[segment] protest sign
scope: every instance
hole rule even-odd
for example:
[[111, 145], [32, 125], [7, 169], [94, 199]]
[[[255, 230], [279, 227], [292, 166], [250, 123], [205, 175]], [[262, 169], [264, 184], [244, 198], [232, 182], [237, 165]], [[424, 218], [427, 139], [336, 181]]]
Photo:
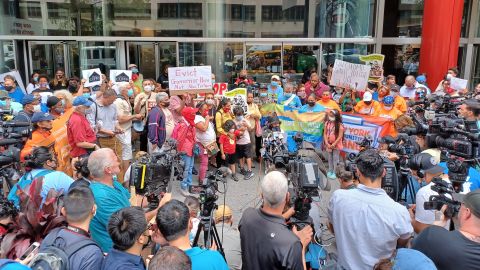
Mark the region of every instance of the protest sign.
[[367, 86], [367, 84], [371, 68], [367, 65], [355, 64], [336, 59], [334, 64], [330, 85], [338, 86], [349, 85], [352, 89], [359, 90], [364, 90]]
[[188, 67], [172, 67], [168, 68], [169, 88], [171, 95], [180, 95], [186, 93], [212, 93], [213, 91], [212, 87], [211, 70], [211, 66], [192, 66]]
[[115, 84], [123, 82], [130, 82], [132, 78], [132, 71], [130, 70], [110, 70], [110, 80]]
[[371, 55], [360, 56], [359, 59], [364, 62], [371, 67], [368, 81], [371, 82], [380, 82], [383, 78], [383, 64], [385, 57], [384, 55], [380, 54], [369, 54]]
[[388, 135], [395, 137], [397, 133], [395, 130], [394, 125], [392, 120], [387, 118], [355, 114], [350, 114], [342, 113], [342, 119], [345, 130], [343, 144], [343, 151], [349, 153], [358, 153], [360, 147], [357, 143], [362, 141], [365, 137], [369, 136], [372, 140], [372, 147], [378, 147], [378, 138]]
[[237, 88], [224, 93], [224, 96], [230, 99], [231, 100], [232, 108], [239, 106], [243, 108], [244, 114], [247, 114], [248, 109], [247, 102], [247, 89], [245, 88]]
[[1, 74], [0, 75], [0, 82], [4, 82], [4, 77], [8, 75], [13, 76], [15, 79], [17, 86], [19, 86], [22, 90], [25, 94], [26, 93], [26, 89], [25, 87], [22, 79], [19, 72], [16, 70], [14, 70], [9, 72]]
[[[218, 96], [223, 96], [223, 95], [228, 89], [228, 83], [215, 83], [214, 85], [213, 83], [214, 95], [215, 96], [220, 97]], [[204, 97], [205, 95], [205, 93], [204, 92], [198, 94], [200, 97]]]
[[463, 79], [454, 77], [453, 76], [450, 80], [450, 84], [451, 88], [455, 89], [456, 90], [462, 90], [466, 89], [468, 84], [468, 80]]
[[84, 87], [90, 87], [94, 86], [101, 85], [101, 72], [99, 68], [96, 69], [82, 70], [82, 78], [86, 80]]

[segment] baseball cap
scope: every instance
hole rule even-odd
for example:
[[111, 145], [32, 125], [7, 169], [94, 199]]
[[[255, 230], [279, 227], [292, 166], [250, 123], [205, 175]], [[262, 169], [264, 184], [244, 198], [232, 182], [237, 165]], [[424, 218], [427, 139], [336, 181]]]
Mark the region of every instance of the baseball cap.
[[478, 218], [480, 218], [480, 190], [479, 189], [470, 192], [464, 196], [463, 200], [463, 204]]
[[60, 99], [58, 97], [54, 96], [49, 96], [47, 100], [46, 105], [49, 108], [51, 108], [56, 105], [60, 102]]
[[8, 92], [4, 90], [0, 90], [0, 99], [10, 98], [9, 97]]
[[26, 105], [31, 103], [37, 100], [39, 100], [32, 94], [29, 94], [25, 95], [22, 99], [21, 103], [23, 104], [21, 105]]
[[432, 270], [437, 269], [435, 265], [432, 260], [422, 253], [413, 249], [401, 248], [397, 250], [397, 253], [393, 261], [394, 261], [392, 268], [392, 270], [408, 270], [412, 269], [421, 270]]
[[365, 92], [363, 96], [363, 101], [368, 101], [366, 102], [371, 101], [372, 101], [372, 93], [368, 92]]
[[422, 84], [424, 84], [426, 81], [426, 76], [424, 75], [420, 75], [416, 77], [416, 81]]
[[421, 169], [428, 173], [435, 174], [445, 171], [443, 167], [439, 166], [437, 160], [431, 154], [425, 153], [420, 153], [418, 159], [419, 157], [420, 168], [418, 169]]
[[422, 153], [426, 153], [432, 155], [436, 162], [439, 163], [440, 163], [441, 159], [441, 150], [437, 149], [435, 149], [431, 148], [433, 149], [428, 149], [421, 152]]
[[81, 105], [89, 107], [94, 103], [87, 98], [83, 96], [78, 96], [74, 99], [73, 104], [73, 106], [81, 106]]
[[394, 98], [391, 96], [385, 96], [383, 99], [383, 103], [386, 105], [392, 105], [394, 102]]
[[37, 112], [35, 113], [34, 113], [31, 119], [31, 122], [34, 123], [42, 121], [49, 121], [54, 119], [54, 118], [51, 114], [42, 112]]
[[271, 78], [271, 80], [277, 79], [275, 80], [280, 80], [280, 77], [278, 75], [273, 75]]
[[217, 209], [214, 214], [214, 217], [215, 221], [219, 221], [222, 220], [222, 217], [232, 217], [233, 215], [233, 213], [230, 207], [226, 205], [219, 205]]

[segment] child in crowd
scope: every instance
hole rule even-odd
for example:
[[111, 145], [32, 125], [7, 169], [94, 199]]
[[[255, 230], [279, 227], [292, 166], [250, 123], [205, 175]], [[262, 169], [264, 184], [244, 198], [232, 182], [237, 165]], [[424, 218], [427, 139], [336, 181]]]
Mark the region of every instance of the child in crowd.
[[[244, 175], [244, 179], [247, 180], [251, 179], [255, 175], [252, 171], [251, 148], [251, 139], [248, 130], [252, 128], [248, 120], [244, 116], [244, 111], [242, 107], [236, 106], [233, 110], [235, 117], [234, 123], [235, 123], [238, 129], [243, 131], [242, 135], [238, 137], [236, 144], [236, 156], [239, 161], [240, 165], [240, 174]], [[247, 170], [243, 169], [246, 161], [247, 166]]]
[[222, 159], [226, 161], [229, 167], [232, 172], [232, 178], [235, 182], [240, 180], [236, 177], [235, 166], [237, 161], [236, 150], [236, 144], [237, 138], [243, 134], [244, 131], [238, 130], [233, 120], [228, 120], [224, 123], [223, 128], [226, 132], [227, 130], [227, 135], [221, 134], [219, 139], [221, 155]]
[[352, 189], [356, 188], [356, 185], [353, 172], [349, 171], [346, 170], [344, 162], [340, 162], [337, 166], [336, 171], [336, 175], [339, 181], [341, 190], [342, 189]]
[[192, 228], [190, 232], [190, 242], [192, 243], [197, 233], [199, 222], [200, 224], [200, 219], [198, 218], [200, 209], [200, 204], [199, 199], [193, 196], [186, 196], [186, 197], [184, 201], [185, 205], [188, 207], [192, 224]]
[[331, 179], [335, 179], [336, 177], [335, 170], [339, 161], [339, 156], [340, 152], [343, 148], [343, 141], [344, 129], [340, 112], [336, 109], [332, 109], [327, 112], [327, 117], [325, 121], [324, 130], [324, 143], [325, 149], [327, 153], [327, 157], [329, 168], [328, 167], [327, 177]]

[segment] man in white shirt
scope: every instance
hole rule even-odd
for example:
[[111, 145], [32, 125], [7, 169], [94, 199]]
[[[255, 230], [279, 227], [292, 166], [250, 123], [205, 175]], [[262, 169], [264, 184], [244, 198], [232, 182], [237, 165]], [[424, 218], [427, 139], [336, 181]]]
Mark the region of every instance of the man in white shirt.
[[371, 269], [381, 259], [390, 257], [397, 246], [406, 246], [413, 232], [408, 211], [405, 207], [392, 200], [381, 187], [382, 178], [385, 174], [383, 160], [376, 150], [370, 149], [359, 154], [356, 164], [360, 183], [356, 189], [345, 190], [341, 189], [334, 192], [329, 203], [328, 212], [329, 226], [335, 235], [338, 252], [338, 264], [345, 269]]
[[410, 75], [406, 77], [404, 87], [403, 85], [400, 90], [400, 94], [403, 98], [404, 97], [411, 99], [414, 99], [418, 88], [422, 88], [427, 89], [427, 87], [417, 82], [414, 76]]

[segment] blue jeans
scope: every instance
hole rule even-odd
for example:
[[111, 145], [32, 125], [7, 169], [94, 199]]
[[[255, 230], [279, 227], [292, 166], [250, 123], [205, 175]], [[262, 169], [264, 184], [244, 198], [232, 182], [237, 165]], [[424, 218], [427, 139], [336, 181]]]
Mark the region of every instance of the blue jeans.
[[185, 165], [184, 170], [184, 177], [181, 183], [181, 188], [184, 189], [188, 189], [192, 184], [192, 171], [194, 163], [194, 156], [191, 156], [183, 155], [182, 158], [184, 162]]

